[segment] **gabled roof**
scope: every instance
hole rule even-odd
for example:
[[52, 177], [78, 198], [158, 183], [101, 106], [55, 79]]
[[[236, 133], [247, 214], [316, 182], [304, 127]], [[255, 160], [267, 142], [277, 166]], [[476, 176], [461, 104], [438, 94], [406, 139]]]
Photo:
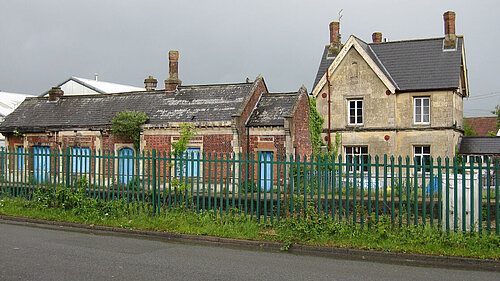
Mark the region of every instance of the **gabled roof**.
[[[323, 83], [319, 88], [323, 88], [325, 72], [324, 65], [329, 64], [330, 74], [340, 62], [350, 48], [358, 46], [361, 48], [356, 48], [364, 58], [369, 57], [386, 78], [395, 86], [396, 91], [408, 91], [442, 89], [456, 89], [460, 87], [461, 66], [463, 65], [466, 70], [465, 63], [463, 41], [463, 37], [457, 36], [457, 49], [443, 49], [444, 38], [419, 39], [415, 40], [375, 43], [367, 43], [354, 36], [351, 36], [335, 60], [330, 63], [323, 53], [323, 55], [313, 89], [313, 95], [316, 95], [319, 90], [317, 85]], [[358, 44], [347, 44], [353, 40]], [[319, 76], [323, 77], [318, 79]]]
[[482, 136], [478, 137], [462, 137], [459, 142], [459, 146], [458, 151], [459, 154], [485, 155], [500, 155], [500, 137], [490, 136]]
[[303, 85], [297, 92], [283, 93], [264, 93], [260, 98], [247, 122], [247, 126], [251, 127], [262, 126], [284, 126], [284, 121], [286, 117], [291, 117], [296, 112], [297, 104], [302, 95], [307, 96], [307, 91]]
[[0, 116], [6, 116], [12, 112], [18, 106], [23, 102], [26, 97], [32, 97], [32, 95], [25, 94], [13, 93], [4, 92], [0, 91]]
[[469, 123], [476, 133], [480, 136], [488, 136], [489, 131], [496, 132], [497, 132], [497, 117], [493, 116], [491, 117], [476, 117], [464, 118], [464, 122], [465, 122]]
[[[355, 49], [384, 84], [391, 92], [396, 92], [397, 86], [394, 81], [386, 70], [375, 55], [371, 53], [371, 50], [366, 43], [356, 37], [351, 35], [343, 47], [328, 68], [329, 73], [331, 74], [335, 71], [349, 51], [352, 49]], [[326, 70], [325, 72], [313, 90], [312, 94], [315, 98], [326, 83]]]
[[[103, 94], [130, 92], [144, 91], [144, 88], [137, 87], [129, 85], [120, 84], [108, 82], [82, 78], [76, 77], [70, 77], [56, 86], [60, 87], [67, 83], [72, 81], [83, 86], [88, 88], [98, 93]], [[40, 95], [41, 96], [45, 96], [48, 94], [48, 90]]]
[[90, 129], [101, 129], [110, 126], [113, 118], [116, 113], [126, 110], [144, 112], [149, 117], [148, 124], [153, 125], [168, 124], [172, 122], [231, 122], [233, 114], [249, 93], [255, 83], [263, 82], [262, 77], [253, 83], [243, 83], [208, 85], [179, 86], [177, 92], [167, 92], [163, 90], [126, 93], [70, 96], [61, 96], [58, 101], [50, 102], [45, 97], [27, 98], [0, 126], [0, 132], [11, 132], [15, 130], [22, 132], [41, 132], [49, 130], [56, 130], [77, 128]]

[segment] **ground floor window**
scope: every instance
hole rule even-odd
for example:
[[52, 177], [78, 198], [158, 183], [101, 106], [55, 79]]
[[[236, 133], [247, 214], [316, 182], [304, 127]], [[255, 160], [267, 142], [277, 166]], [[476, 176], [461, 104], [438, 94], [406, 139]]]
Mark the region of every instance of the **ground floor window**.
[[357, 172], [364, 171], [368, 171], [368, 147], [366, 146], [346, 146], [345, 149], [346, 163], [347, 163], [349, 167], [349, 171], [353, 171], [355, 168]]
[[430, 146], [414, 146], [414, 155], [415, 163], [417, 166], [418, 171], [422, 171], [422, 167], [425, 167], [425, 172], [430, 171]]

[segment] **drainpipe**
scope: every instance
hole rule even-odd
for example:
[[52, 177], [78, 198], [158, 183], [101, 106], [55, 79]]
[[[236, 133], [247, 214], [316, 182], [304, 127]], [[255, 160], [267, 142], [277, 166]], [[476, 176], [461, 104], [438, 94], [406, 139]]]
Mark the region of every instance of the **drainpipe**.
[[330, 151], [331, 147], [331, 93], [330, 86], [331, 88], [329, 77], [329, 72], [327, 68], [326, 75], [328, 90], [328, 151]]

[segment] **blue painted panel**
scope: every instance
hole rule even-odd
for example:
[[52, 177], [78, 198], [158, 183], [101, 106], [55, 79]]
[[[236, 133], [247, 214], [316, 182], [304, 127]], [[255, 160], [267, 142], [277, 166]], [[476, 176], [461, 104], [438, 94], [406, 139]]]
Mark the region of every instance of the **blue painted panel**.
[[48, 180], [50, 171], [50, 147], [46, 146], [33, 146], [33, 162], [34, 178], [36, 182], [45, 182]]
[[24, 170], [25, 162], [25, 158], [24, 151], [25, 153], [24, 147], [20, 146], [18, 148], [17, 146], [16, 152], [18, 153], [17, 158], [17, 170]]
[[187, 160], [186, 162], [186, 166], [184, 169], [184, 175], [188, 177], [196, 177], [198, 176], [199, 166], [199, 162], [198, 161], [200, 153], [200, 149], [198, 148], [188, 148], [184, 153], [185, 156]]
[[73, 149], [72, 147], [72, 172], [75, 173], [89, 173], [90, 169], [90, 148], [78, 148], [74, 147]]
[[124, 184], [128, 184], [133, 177], [134, 173], [134, 160], [133, 158], [134, 154], [134, 150], [130, 148], [124, 148], [119, 151], [119, 181]]
[[269, 151], [265, 151], [260, 153], [260, 171], [261, 189], [268, 191], [272, 189], [273, 179], [273, 166], [271, 162], [273, 159], [273, 155], [274, 153]]

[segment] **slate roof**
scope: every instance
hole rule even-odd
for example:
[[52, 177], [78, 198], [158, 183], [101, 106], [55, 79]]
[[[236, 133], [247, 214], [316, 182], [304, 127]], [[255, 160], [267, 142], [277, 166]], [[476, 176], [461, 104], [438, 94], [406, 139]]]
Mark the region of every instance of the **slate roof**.
[[115, 114], [124, 110], [143, 111], [149, 117], [148, 124], [165, 124], [169, 122], [222, 122], [231, 121], [232, 116], [252, 88], [253, 83], [239, 83], [233, 84], [178, 86], [178, 92], [157, 91], [79, 96], [63, 96], [56, 102], [50, 102], [44, 97], [28, 98], [11, 114], [5, 120], [0, 126], [0, 132], [11, 132], [15, 130], [26, 132], [41, 132], [52, 129], [73, 128], [80, 128], [97, 129], [109, 126]]
[[464, 122], [465, 122], [469, 123], [476, 133], [480, 136], [487, 136], [490, 131], [497, 132], [497, 117], [492, 116], [494, 117], [476, 117], [464, 118]]
[[[444, 38], [419, 39], [415, 40], [400, 41], [376, 43], [367, 43], [357, 38], [355, 38], [365, 50], [368, 54], [395, 84], [397, 90], [402, 91], [458, 88], [460, 75], [461, 65], [463, 37], [457, 35], [457, 46], [456, 50], [447, 50], [443, 51], [443, 46]], [[325, 51], [322, 58], [314, 84], [313, 89], [324, 74], [327, 68], [334, 60], [328, 61], [325, 54], [329, 48], [325, 47]]]
[[488, 136], [483, 136], [479, 137], [462, 137], [459, 142], [459, 146], [458, 153], [461, 154], [486, 155], [500, 155], [500, 137]]
[[284, 117], [289, 114], [292, 109], [294, 102], [297, 97], [298, 93], [293, 91], [292, 93], [267, 93], [262, 95], [259, 101], [251, 115], [246, 125], [250, 127], [259, 126], [284, 126]]
[[336, 57], [328, 57], [328, 53], [329, 45], [328, 45], [326, 46], [325, 46], [324, 50], [320, 63], [316, 77], [314, 81], [312, 89], [314, 90], [316, 86], [319, 82], [322, 77], [326, 72], [327, 69], [331, 64], [335, 58]]

